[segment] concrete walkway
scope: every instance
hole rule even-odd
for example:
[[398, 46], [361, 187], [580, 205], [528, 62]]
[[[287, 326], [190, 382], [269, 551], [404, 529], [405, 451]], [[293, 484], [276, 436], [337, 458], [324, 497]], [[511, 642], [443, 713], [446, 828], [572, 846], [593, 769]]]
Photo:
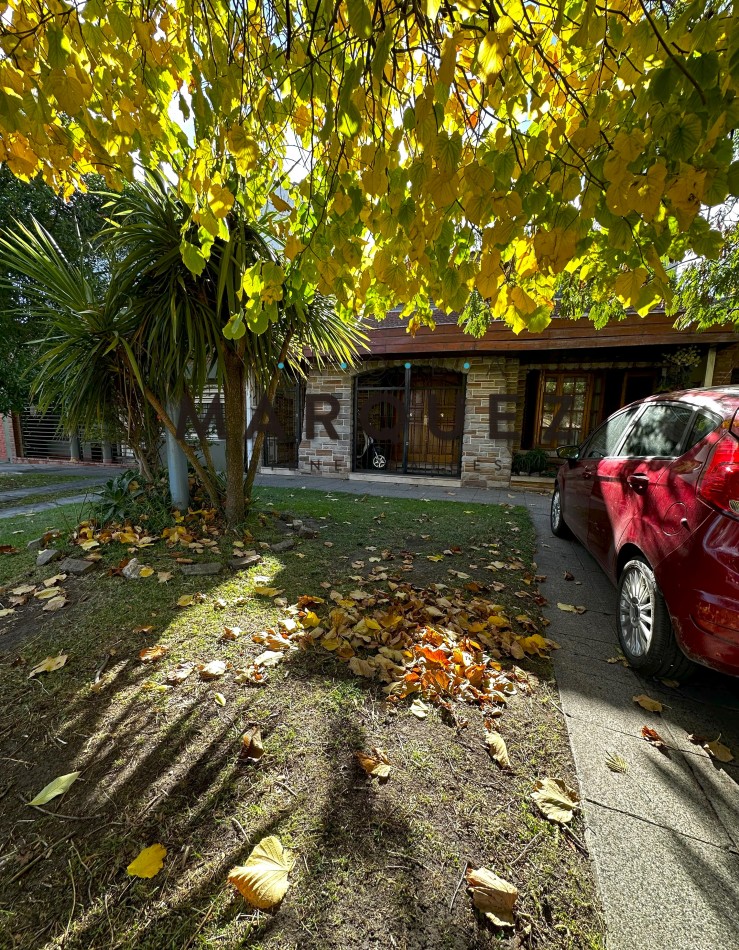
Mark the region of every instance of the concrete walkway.
[[[0, 498], [0, 503], [18, 501], [17, 505], [0, 507], [0, 519], [4, 519], [33, 514], [65, 505], [81, 504], [90, 498], [92, 490], [126, 469], [118, 465], [98, 465], [3, 463], [0, 467], [0, 474], [43, 474], [49, 477], [48, 483], [16, 489], [0, 490]], [[58, 500], [42, 501], [31, 504], [23, 504], [23, 499], [33, 497], [64, 492], [74, 492], [79, 489], [78, 493], [69, 495]], [[54, 480], [56, 475], [76, 476], [65, 481]], [[3, 484], [0, 476], [0, 489]]]
[[[549, 497], [540, 493], [457, 489], [298, 476], [261, 476], [257, 483], [299, 491], [308, 488], [331, 492], [424, 498], [465, 502], [521, 504], [529, 510], [538, 534], [537, 570], [548, 577], [540, 589], [550, 600], [544, 614], [552, 621], [547, 634], [562, 645], [554, 655], [554, 665], [580, 783], [589, 849], [593, 858], [607, 925], [609, 950], [725, 950], [739, 946], [739, 682], [704, 670], [689, 685], [672, 690], [607, 660], [617, 655], [615, 590], [595, 562], [578, 543], [553, 538], [548, 528]], [[689, 733], [721, 739], [735, 753], [736, 761], [723, 765], [688, 740]], [[666, 705], [662, 716], [644, 711], [631, 698], [644, 692]], [[666, 742], [666, 755], [640, 737], [643, 725], [656, 729]], [[605, 762], [611, 751], [620, 754], [630, 764], [627, 774], [612, 773]], [[579, 615], [558, 610], [557, 602], [586, 606], [586, 613]], [[564, 571], [573, 573], [575, 581], [564, 580]]]

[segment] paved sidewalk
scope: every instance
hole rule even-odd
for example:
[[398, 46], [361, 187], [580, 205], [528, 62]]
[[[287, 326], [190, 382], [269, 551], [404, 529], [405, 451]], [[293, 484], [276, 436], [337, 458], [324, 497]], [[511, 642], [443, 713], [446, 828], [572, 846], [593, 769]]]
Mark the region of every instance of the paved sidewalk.
[[[299, 491], [308, 488], [331, 492], [425, 498], [465, 502], [522, 504], [529, 509], [539, 537], [537, 569], [548, 578], [541, 588], [548, 600], [549, 636], [561, 644], [553, 660], [583, 798], [587, 842], [595, 865], [608, 930], [608, 950], [728, 950], [739, 945], [739, 682], [702, 670], [690, 685], [675, 690], [637, 676], [632, 670], [606, 662], [617, 654], [615, 589], [581, 545], [552, 537], [548, 527], [549, 496], [531, 492], [470, 490], [299, 476], [261, 476], [257, 483]], [[687, 740], [692, 732], [714, 740], [719, 734], [738, 759], [723, 766]], [[631, 700], [641, 692], [660, 700], [666, 707], [662, 716], [644, 711]], [[667, 743], [667, 756], [640, 737], [644, 724], [656, 729]], [[608, 752], [619, 752], [630, 765], [626, 775], [613, 773], [605, 766]], [[557, 602], [586, 606], [586, 613], [579, 615], [558, 610]], [[574, 582], [563, 579], [566, 569], [576, 577]]]
[[[99, 486], [108, 478], [104, 475], [90, 478], [76, 478], [61, 482], [53, 481], [46, 484], [16, 489], [0, 490], [0, 499], [0, 503], [16, 500], [20, 502], [25, 498], [57, 493]], [[0, 489], [2, 485], [2, 480], [0, 480]]]

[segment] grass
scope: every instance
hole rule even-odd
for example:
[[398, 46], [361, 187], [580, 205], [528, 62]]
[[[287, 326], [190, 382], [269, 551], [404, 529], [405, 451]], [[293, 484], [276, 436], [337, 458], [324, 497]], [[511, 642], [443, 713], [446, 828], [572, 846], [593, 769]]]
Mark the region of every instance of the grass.
[[[39, 600], [18, 608], [0, 636], [0, 753], [2, 760], [0, 835], [0, 925], [9, 946], [21, 948], [194, 948], [236, 946], [274, 950], [415, 947], [431, 950], [500, 947], [601, 948], [604, 940], [589, 863], [569, 835], [541, 818], [528, 798], [536, 779], [549, 774], [577, 785], [548, 660], [522, 662], [533, 688], [518, 691], [498, 721], [514, 764], [513, 773], [499, 772], [484, 751], [482, 713], [473, 706], [457, 706], [452, 719], [435, 709], [422, 721], [410, 714], [408, 701], [390, 705], [379, 685], [354, 677], [345, 664], [320, 647], [289, 654], [263, 686], [238, 686], [231, 677], [203, 683], [195, 674], [174, 689], [163, 688], [165, 671], [178, 662], [223, 659], [242, 666], [265, 648], [250, 638], [285, 614], [272, 599], [254, 595], [255, 575], [266, 576], [291, 604], [302, 594], [326, 594], [322, 581], [345, 593], [364, 583], [379, 556], [390, 581], [461, 586], [454, 569], [484, 584], [492, 578], [482, 567], [492, 558], [520, 558], [523, 568], [496, 573], [505, 588], [491, 595], [509, 611], [538, 617], [532, 573], [533, 531], [525, 511], [517, 508], [261, 489], [245, 528], [255, 536], [249, 547], [284, 538], [283, 509], [321, 528], [318, 535], [279, 555], [265, 549], [262, 563], [247, 572], [192, 578], [177, 573], [172, 551], [161, 543], [137, 552], [141, 562], [174, 574], [165, 584], [152, 577], [131, 582], [106, 573], [129, 553], [123, 544], [104, 545], [94, 574], [64, 581], [70, 604], [56, 613], [43, 614]], [[298, 855], [285, 901], [275, 912], [255, 911], [225, 883], [228, 872], [267, 834], [275, 834]], [[465, 864], [489, 867], [520, 888], [516, 937], [502, 936], [475, 912], [461, 879]], [[71, 515], [65, 509], [0, 522], [0, 542], [17, 544], [21, 553], [0, 557], [0, 583], [9, 588], [56, 574], [57, 564], [38, 570], [24, 543]], [[129, 878], [124, 869], [143, 847], [159, 841], [169, 850], [161, 873], [149, 880]], [[386, 785], [373, 784], [359, 768], [352, 753], [375, 746], [385, 749], [394, 769]], [[55, 776], [80, 769], [80, 779], [42, 813], [24, 804]], [[240, 735], [252, 724], [263, 730], [265, 757], [255, 766], [239, 762]], [[28, 680], [32, 665], [62, 651], [70, 657], [62, 670]], [[159, 664], [140, 664], [138, 651], [157, 642], [169, 648]], [[185, 610], [175, 606], [181, 594], [203, 592], [205, 601]], [[242, 627], [242, 638], [228, 643], [218, 639], [225, 625]], [[454, 544], [461, 552], [430, 561]], [[223, 538], [220, 556], [225, 559], [232, 548]], [[573, 834], [584, 837], [579, 817]]]
[[95, 470], [91, 469], [89, 473], [79, 474], [80, 473], [66, 474], [55, 472], [46, 472], [42, 470], [38, 472], [25, 473], [3, 472], [0, 468], [0, 493], [11, 490], [30, 488], [51, 484], [73, 482], [77, 480], [96, 476]]
[[62, 489], [49, 493], [40, 493], [26, 496], [22, 498], [12, 498], [4, 499], [0, 496], [0, 513], [5, 509], [19, 507], [30, 508], [51, 502], [62, 501], [73, 496], [85, 496], [92, 497], [95, 488], [90, 485], [77, 487], [71, 486], [66, 489]]

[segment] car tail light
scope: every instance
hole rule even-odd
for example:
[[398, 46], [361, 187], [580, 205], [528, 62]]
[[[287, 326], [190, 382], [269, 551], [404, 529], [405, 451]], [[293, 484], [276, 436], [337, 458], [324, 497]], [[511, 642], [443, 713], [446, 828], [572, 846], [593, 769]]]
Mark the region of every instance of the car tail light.
[[739, 519], [739, 441], [731, 435], [727, 434], [717, 442], [702, 474], [698, 486], [698, 493], [701, 498], [715, 507]]

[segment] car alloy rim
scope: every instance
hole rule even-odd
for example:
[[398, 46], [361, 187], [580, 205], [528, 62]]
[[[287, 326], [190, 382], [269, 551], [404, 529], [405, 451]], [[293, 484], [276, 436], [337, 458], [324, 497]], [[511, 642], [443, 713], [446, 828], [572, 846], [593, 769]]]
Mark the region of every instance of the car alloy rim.
[[648, 650], [652, 639], [654, 615], [654, 596], [652, 588], [643, 572], [637, 569], [631, 569], [625, 578], [622, 587], [620, 602], [620, 615], [621, 629], [627, 649], [633, 656], [643, 656]]
[[561, 513], [560, 494], [558, 490], [553, 494], [552, 505], [552, 522], [555, 527], [559, 524]]

